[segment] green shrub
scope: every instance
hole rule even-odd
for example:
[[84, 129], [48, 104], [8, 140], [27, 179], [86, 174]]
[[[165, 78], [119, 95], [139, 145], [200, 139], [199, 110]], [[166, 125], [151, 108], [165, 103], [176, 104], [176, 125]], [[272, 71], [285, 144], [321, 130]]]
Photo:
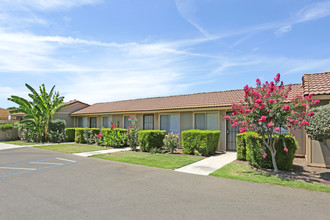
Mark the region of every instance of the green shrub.
[[50, 131], [56, 131], [64, 133], [64, 132], [66, 125], [66, 121], [62, 119], [57, 119], [50, 121], [49, 126]]
[[5, 132], [7, 137], [11, 140], [12, 140], [13, 136], [13, 135], [15, 132], [14, 128], [15, 130], [15, 128], [13, 124], [9, 123], [8, 124], [4, 124], [0, 125], [0, 131]]
[[75, 140], [75, 128], [65, 128], [65, 140], [68, 142], [74, 142]]
[[179, 136], [175, 134], [171, 133], [170, 132], [167, 136], [166, 134], [164, 141], [163, 140], [166, 150], [169, 151], [170, 153], [174, 153], [174, 152], [179, 145]]
[[130, 147], [132, 151], [136, 151], [137, 148], [139, 144], [138, 137], [138, 133], [139, 129], [137, 127], [137, 119], [133, 118], [130, 118], [128, 119], [130, 123], [130, 127], [127, 132], [127, 143]]
[[97, 139], [99, 145], [110, 147], [116, 147], [114, 148], [126, 146], [127, 144], [127, 129], [120, 129], [114, 128], [116, 129], [109, 128], [105, 128], [104, 130], [103, 128], [101, 134], [99, 134]]
[[165, 137], [166, 131], [162, 130], [140, 130], [142, 131], [138, 131], [138, 136], [140, 147], [143, 152], [147, 152], [156, 151], [152, 149], [157, 149], [162, 148], [163, 145], [163, 141]]
[[[310, 138], [317, 141], [324, 142], [328, 139], [330, 139], [330, 104], [326, 104], [328, 105], [321, 106], [314, 108], [313, 108], [309, 111], [309, 115], [307, 117], [307, 121], [309, 122], [309, 126], [308, 124], [305, 129]], [[313, 114], [315, 115], [310, 115]]]
[[[122, 146], [128, 146], [127, 141], [127, 135], [128, 129], [119, 128], [115, 128], [112, 130], [117, 131], [121, 134], [122, 134], [121, 136], [125, 137], [124, 140], [124, 145]], [[103, 133], [107, 132], [105, 131], [111, 132], [111, 129], [113, 128], [102, 128], [101, 131]]]
[[4, 124], [0, 125], [0, 131], [1, 131], [5, 132], [9, 130], [14, 129], [14, 125], [10, 123], [6, 124]]
[[246, 160], [253, 166], [260, 168], [260, 167], [265, 168], [271, 168], [273, 167], [271, 157], [271, 153], [266, 147], [265, 152], [267, 154], [267, 158], [263, 158], [262, 153], [262, 139], [257, 133], [251, 132], [247, 132], [249, 133], [245, 133], [246, 149]]
[[276, 158], [278, 169], [283, 170], [292, 170], [293, 166], [293, 161], [295, 153], [298, 148], [298, 144], [295, 138], [290, 136], [291, 135], [284, 135], [284, 138], [286, 146], [288, 150], [288, 152], [285, 152], [284, 149], [283, 145], [283, 141], [280, 141], [276, 143], [276, 150], [277, 148]]
[[75, 128], [75, 142], [78, 143], [86, 143], [85, 139], [84, 141], [84, 135], [83, 137], [84, 132], [84, 128]]
[[237, 134], [236, 140], [237, 150], [237, 160], [241, 160], [245, 161], [246, 159], [246, 145], [245, 138], [244, 134], [246, 133], [240, 133], [242, 134]]
[[218, 149], [218, 145], [220, 136], [220, 131], [203, 130], [199, 130], [193, 129], [191, 130], [187, 130], [182, 132], [182, 144], [183, 152], [187, 154], [195, 154], [199, 155], [208, 156], [215, 154], [216, 150]]
[[84, 133], [89, 132], [87, 131], [92, 131], [92, 133], [96, 135], [99, 134], [100, 130], [99, 128], [75, 128], [75, 142], [78, 143], [87, 143], [86, 139], [85, 141]]
[[100, 129], [96, 128], [88, 128], [90, 129], [85, 129], [83, 135], [85, 142], [89, 144], [94, 144], [96, 141], [96, 136], [100, 133]]
[[[248, 132], [243, 135], [245, 139], [246, 145], [246, 160], [253, 166], [260, 168], [273, 168], [270, 151], [266, 147], [265, 152], [267, 154], [266, 158], [262, 158], [262, 138], [256, 133], [252, 132]], [[277, 151], [276, 155], [276, 159], [277, 165], [280, 170], [292, 170], [294, 155], [298, 148], [298, 144], [294, 138], [289, 135], [283, 135], [288, 152], [284, 152], [284, 147], [283, 140], [278, 140], [275, 146]]]
[[66, 125], [66, 124], [65, 120], [61, 119], [57, 119], [50, 121], [49, 126], [49, 141], [54, 143], [58, 143], [63, 142], [65, 138], [64, 137], [64, 133]]
[[49, 135], [49, 141], [53, 143], [59, 143], [63, 142], [65, 138], [63, 132], [61, 132], [50, 130]]

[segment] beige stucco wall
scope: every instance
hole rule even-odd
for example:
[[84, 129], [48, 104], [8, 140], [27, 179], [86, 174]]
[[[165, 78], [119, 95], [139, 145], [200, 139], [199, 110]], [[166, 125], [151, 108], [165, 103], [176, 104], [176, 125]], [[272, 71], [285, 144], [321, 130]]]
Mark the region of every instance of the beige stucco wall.
[[185, 130], [193, 129], [193, 112], [181, 112], [180, 117], [180, 133]]
[[122, 128], [124, 127], [123, 119], [123, 115], [121, 114], [117, 114], [119, 115], [114, 115], [113, 114], [112, 119], [114, 126], [116, 125], [116, 121], [119, 121], [119, 127]]
[[66, 121], [66, 126], [67, 128], [72, 127], [74, 127], [74, 117], [70, 116], [71, 113], [79, 110], [88, 106], [84, 104], [78, 102], [78, 103], [73, 104], [66, 107], [62, 109], [58, 112], [55, 113], [53, 119], [62, 119]]
[[11, 139], [8, 137], [6, 132], [5, 132], [0, 131], [0, 141], [16, 140], [18, 139], [18, 133], [16, 129], [11, 129], [13, 130], [8, 130], [7, 132], [11, 132]]
[[143, 114], [136, 114], [136, 119], [138, 120], [137, 123], [137, 129], [138, 127], [141, 131], [143, 128]]
[[327, 142], [327, 144], [319, 142], [320, 141], [310, 140], [310, 165], [330, 167], [330, 139], [328, 139]]

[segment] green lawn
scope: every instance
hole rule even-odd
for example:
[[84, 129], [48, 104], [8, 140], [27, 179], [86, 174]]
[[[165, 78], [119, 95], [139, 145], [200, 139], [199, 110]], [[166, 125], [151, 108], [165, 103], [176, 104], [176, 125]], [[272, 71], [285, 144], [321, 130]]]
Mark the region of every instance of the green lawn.
[[135, 164], [161, 168], [168, 169], [174, 169], [179, 168], [184, 166], [198, 161], [204, 158], [200, 157], [194, 157], [185, 155], [161, 154], [153, 154], [137, 152], [126, 151], [124, 152], [120, 152], [109, 154], [98, 155], [94, 155], [93, 157], [98, 158], [122, 162]]
[[330, 186], [325, 184], [317, 183], [310, 183], [305, 181], [299, 180], [295, 180], [284, 178], [276, 177], [276, 176], [256, 171], [249, 167], [239, 163], [233, 162], [221, 168], [210, 174], [212, 176], [221, 177], [240, 180], [261, 183], [265, 183], [285, 186], [297, 188], [310, 190], [330, 193]]
[[42, 144], [46, 144], [48, 143], [33, 142], [26, 142], [19, 140], [15, 140], [17, 141], [5, 141], [0, 143], [3, 143], [17, 145], [33, 145]]
[[42, 149], [49, 150], [66, 153], [78, 153], [85, 152], [103, 150], [107, 150], [105, 149], [107, 148], [94, 145], [90, 145], [72, 144], [54, 144], [54, 145], [36, 146], [34, 147]]

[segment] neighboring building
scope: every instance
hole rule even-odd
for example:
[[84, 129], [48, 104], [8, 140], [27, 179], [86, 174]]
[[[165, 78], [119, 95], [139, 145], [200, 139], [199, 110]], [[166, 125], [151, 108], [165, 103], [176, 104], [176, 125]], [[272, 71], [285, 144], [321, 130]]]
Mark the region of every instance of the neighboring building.
[[65, 105], [69, 105], [59, 111], [55, 113], [53, 119], [62, 119], [66, 121], [66, 127], [74, 127], [74, 121], [73, 117], [70, 116], [70, 114], [76, 111], [78, 111], [89, 106], [88, 104], [81, 102], [77, 100], [70, 100], [72, 101], [62, 103]]
[[[325, 73], [304, 74], [302, 79], [302, 83], [303, 91], [305, 96], [310, 94], [314, 94], [312, 98], [320, 100], [320, 103], [317, 105], [325, 105], [330, 103], [330, 72], [323, 72]], [[327, 141], [328, 146], [322, 143], [318, 142], [319, 141], [312, 140], [305, 134], [307, 165], [317, 166], [330, 167], [330, 147], [329, 149], [330, 144], [330, 140]]]
[[[65, 105], [69, 105], [65, 107], [58, 112], [55, 113], [53, 119], [62, 119], [66, 121], [66, 127], [73, 127], [74, 125], [74, 119], [69, 115], [72, 113], [76, 111], [80, 110], [89, 106], [88, 104], [81, 102], [77, 100], [70, 100], [72, 101], [62, 103]], [[25, 114], [23, 113], [13, 113], [12, 116], [14, 117], [18, 120], [22, 120]]]
[[8, 120], [9, 110], [7, 109], [0, 108], [0, 120]]

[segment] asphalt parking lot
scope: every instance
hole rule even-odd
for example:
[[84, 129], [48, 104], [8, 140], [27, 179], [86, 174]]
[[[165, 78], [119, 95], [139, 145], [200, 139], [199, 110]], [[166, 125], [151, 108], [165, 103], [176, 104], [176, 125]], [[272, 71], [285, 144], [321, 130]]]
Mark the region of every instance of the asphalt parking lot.
[[92, 158], [85, 158], [67, 154], [32, 148], [19, 148], [0, 151], [0, 187], [1, 191], [0, 204], [0, 219], [10, 220], [15, 219], [240, 219], [329, 219], [330, 213], [330, 195], [326, 193], [315, 192], [271, 185], [246, 182], [220, 178], [181, 173], [162, 169], [147, 167]]

